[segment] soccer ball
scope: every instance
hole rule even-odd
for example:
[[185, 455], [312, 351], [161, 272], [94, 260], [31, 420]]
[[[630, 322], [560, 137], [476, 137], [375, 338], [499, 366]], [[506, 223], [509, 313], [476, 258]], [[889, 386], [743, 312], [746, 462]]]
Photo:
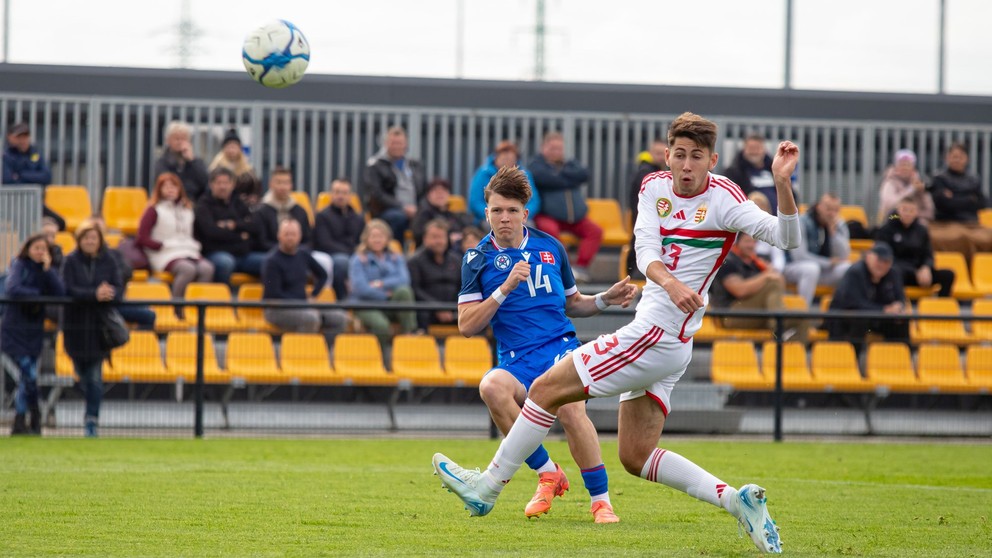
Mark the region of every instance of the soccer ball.
[[310, 54], [309, 43], [300, 30], [289, 21], [279, 20], [256, 29], [246, 37], [242, 52], [243, 62], [248, 73], [255, 81], [267, 87], [282, 88], [295, 84], [301, 80], [308, 65]]

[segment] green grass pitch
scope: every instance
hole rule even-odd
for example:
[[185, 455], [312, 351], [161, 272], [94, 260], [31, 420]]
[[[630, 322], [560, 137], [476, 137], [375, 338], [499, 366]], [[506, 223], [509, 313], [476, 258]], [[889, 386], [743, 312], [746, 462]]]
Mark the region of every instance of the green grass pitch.
[[[465, 465], [485, 465], [497, 446], [489, 440], [388, 439], [270, 440], [0, 439], [0, 556], [752, 556], [758, 553], [748, 538], [738, 538], [736, 523], [723, 511], [668, 488], [622, 473], [613, 441], [603, 442], [613, 501], [622, 523], [603, 526], [593, 525], [580, 476], [562, 441], [549, 442], [548, 448], [564, 465], [573, 487], [545, 518], [527, 521], [521, 513], [537, 482], [534, 473], [524, 469], [509, 486], [490, 516], [470, 519], [455, 496], [442, 490], [429, 464], [434, 451], [442, 451]], [[754, 442], [671, 439], [662, 445], [691, 458], [734, 486], [756, 481], [767, 488], [771, 513], [781, 527], [785, 553], [798, 556], [992, 556], [992, 446], [985, 444]]]

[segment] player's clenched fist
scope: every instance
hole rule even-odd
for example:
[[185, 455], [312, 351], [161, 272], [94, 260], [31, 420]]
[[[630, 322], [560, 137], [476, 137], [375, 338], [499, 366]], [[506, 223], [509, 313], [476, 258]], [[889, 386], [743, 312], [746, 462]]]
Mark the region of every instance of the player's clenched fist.
[[519, 261], [512, 268], [507, 278], [504, 282], [501, 288], [507, 295], [518, 287], [517, 286], [523, 281], [526, 281], [530, 274], [530, 264], [525, 261]]

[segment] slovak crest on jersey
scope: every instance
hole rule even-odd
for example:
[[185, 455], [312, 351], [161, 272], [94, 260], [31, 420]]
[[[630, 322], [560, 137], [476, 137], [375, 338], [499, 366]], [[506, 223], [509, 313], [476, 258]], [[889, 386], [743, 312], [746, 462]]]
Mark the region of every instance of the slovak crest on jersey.
[[494, 265], [498, 270], [503, 271], [509, 268], [512, 263], [511, 259], [508, 255], [504, 254], [500, 254], [495, 257], [494, 261]]

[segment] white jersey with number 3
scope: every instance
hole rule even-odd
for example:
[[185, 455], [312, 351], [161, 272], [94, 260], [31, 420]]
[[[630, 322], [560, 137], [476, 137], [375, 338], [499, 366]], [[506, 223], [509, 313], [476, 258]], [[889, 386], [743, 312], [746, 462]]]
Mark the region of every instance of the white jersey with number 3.
[[[671, 171], [651, 173], [643, 180], [638, 203], [638, 216], [635, 225], [635, 246], [638, 267], [644, 274], [650, 262], [661, 261], [675, 278], [702, 296], [705, 304], [708, 300], [708, 291], [719, 269], [732, 247], [739, 231], [784, 249], [788, 248], [786, 238], [799, 238], [798, 215], [775, 217], [763, 211], [747, 198], [739, 186], [723, 176], [708, 174], [706, 187], [697, 195], [690, 197], [679, 196], [674, 190]], [[664, 289], [649, 279], [637, 308], [637, 319], [646, 320], [685, 342], [700, 328], [704, 309], [687, 315], [678, 309]]]

